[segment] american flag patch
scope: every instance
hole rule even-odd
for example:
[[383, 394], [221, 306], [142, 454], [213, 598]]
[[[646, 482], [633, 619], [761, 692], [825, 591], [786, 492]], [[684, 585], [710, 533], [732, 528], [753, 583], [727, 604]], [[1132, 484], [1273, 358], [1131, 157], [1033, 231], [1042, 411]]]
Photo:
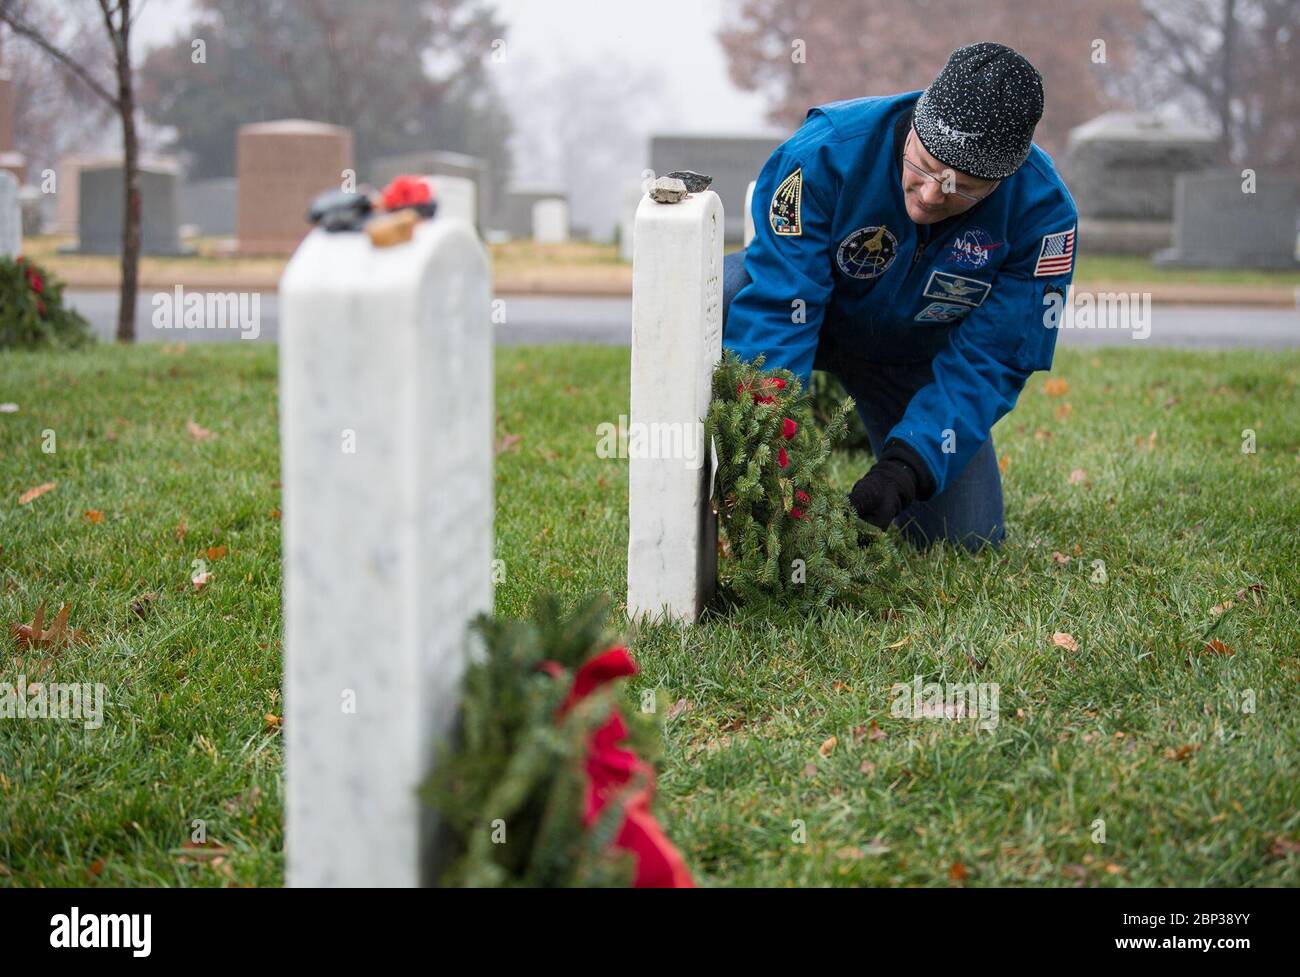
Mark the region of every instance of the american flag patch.
[[1040, 251], [1033, 274], [1035, 277], [1050, 276], [1068, 273], [1072, 266], [1075, 237], [1075, 227], [1067, 231], [1046, 235], [1042, 240]]

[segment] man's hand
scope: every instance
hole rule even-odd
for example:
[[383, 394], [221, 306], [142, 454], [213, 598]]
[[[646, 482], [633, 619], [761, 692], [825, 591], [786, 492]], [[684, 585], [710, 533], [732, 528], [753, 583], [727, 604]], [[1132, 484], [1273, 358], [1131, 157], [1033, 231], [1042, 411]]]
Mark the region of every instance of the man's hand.
[[886, 458], [879, 462], [855, 484], [849, 495], [850, 503], [861, 519], [883, 530], [887, 528], [897, 515], [909, 506], [917, 497], [917, 476], [912, 467], [905, 462], [896, 458]]

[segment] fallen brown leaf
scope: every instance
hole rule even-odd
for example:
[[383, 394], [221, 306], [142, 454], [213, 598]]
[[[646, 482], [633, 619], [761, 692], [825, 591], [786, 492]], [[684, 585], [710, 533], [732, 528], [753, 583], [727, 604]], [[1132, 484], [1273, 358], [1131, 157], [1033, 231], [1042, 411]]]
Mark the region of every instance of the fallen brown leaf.
[[1235, 650], [1223, 642], [1217, 639], [1212, 639], [1203, 646], [1203, 652], [1230, 656], [1235, 654]]
[[859, 772], [870, 776], [874, 775], [877, 766], [869, 760], [863, 759], [860, 764], [859, 768]]
[[256, 807], [260, 800], [262, 792], [259, 787], [255, 786], [246, 791], [241, 793], [223, 802], [222, 806], [229, 815], [238, 816], [250, 814]]
[[146, 617], [152, 609], [153, 602], [156, 600], [157, 595], [152, 592], [147, 592], [132, 602], [130, 609], [135, 616], [142, 619]]
[[522, 435], [506, 433], [497, 441], [496, 448], [496, 455], [509, 451], [517, 451], [519, 443], [522, 441]]
[[824, 758], [829, 758], [833, 753], [838, 741], [836, 736], [831, 736], [821, 744], [818, 751], [820, 756]]
[[809, 761], [802, 770], [802, 776], [810, 778], [815, 776], [817, 772], [817, 767], [815, 762]]
[[86, 510], [83, 514], [83, 518], [87, 521], [93, 524], [99, 524], [103, 522], [104, 516], [101, 510]]
[[279, 731], [282, 727], [282, 717], [276, 715], [272, 713], [268, 713], [264, 715], [266, 727], [266, 731], [270, 732]]
[[19, 505], [25, 505], [37, 498], [55, 489], [58, 483], [53, 482], [48, 482], [27, 490], [20, 495], [18, 502]]
[[1199, 750], [1199, 745], [1190, 744], [1186, 744], [1176, 749], [1171, 747], [1165, 749], [1164, 754], [1167, 759], [1178, 762], [1183, 762], [1190, 758], [1193, 754]]
[[1280, 835], [1273, 838], [1270, 851], [1274, 857], [1283, 858], [1291, 855], [1300, 854], [1300, 842]]
[[1054, 632], [1051, 638], [1051, 642], [1055, 646], [1061, 647], [1073, 652], [1079, 650], [1079, 646], [1071, 634], [1064, 632]]
[[1072, 485], [1083, 484], [1087, 483], [1087, 471], [1081, 468], [1075, 468], [1070, 473], [1068, 477], [1068, 484]]
[[948, 876], [951, 881], [958, 882], [965, 881], [968, 877], [969, 873], [964, 864], [959, 861], [954, 861], [950, 867], [948, 872]]
[[215, 841], [195, 842], [191, 840], [184, 843], [181, 850], [176, 859], [183, 864], [219, 864], [231, 851], [225, 846]]
[[1068, 419], [1072, 411], [1072, 407], [1067, 401], [1057, 406], [1054, 413], [1057, 420], [1064, 420]]
[[206, 553], [207, 559], [214, 562], [225, 558], [227, 551], [227, 546], [216, 546], [207, 548]]
[[1069, 384], [1065, 379], [1058, 377], [1052, 377], [1047, 379], [1044, 385], [1044, 393], [1048, 396], [1055, 397], [1062, 396], [1069, 391]]
[[669, 707], [666, 716], [667, 721], [671, 721], [693, 708], [691, 704], [685, 698], [680, 698]]
[[202, 442], [214, 437], [214, 433], [198, 424], [192, 418], [187, 421], [186, 427], [188, 432], [194, 440]]
[[43, 600], [36, 611], [31, 625], [20, 623], [11, 625], [11, 631], [16, 639], [19, 648], [60, 650], [76, 642], [85, 642], [84, 632], [78, 629], [70, 629], [67, 624], [71, 604], [65, 604], [57, 614], [49, 629], [44, 628], [46, 605]]
[[183, 519], [173, 531], [174, 537], [178, 541], [183, 541], [188, 531], [188, 527]]

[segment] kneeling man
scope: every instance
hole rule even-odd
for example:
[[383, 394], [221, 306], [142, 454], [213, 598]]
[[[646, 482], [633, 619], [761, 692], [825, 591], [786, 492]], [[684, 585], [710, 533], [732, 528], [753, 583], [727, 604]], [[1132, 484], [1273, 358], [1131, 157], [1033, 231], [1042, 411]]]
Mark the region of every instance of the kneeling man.
[[724, 345], [748, 360], [764, 353], [767, 367], [786, 367], [807, 382], [814, 367], [835, 373], [858, 404], [876, 461], [849, 496], [859, 516], [883, 529], [893, 522], [918, 546], [942, 538], [972, 549], [1005, 536], [1001, 480], [989, 430], [1013, 405], [1031, 372], [1051, 368], [1059, 313], [1073, 273], [1077, 209], [1049, 156], [1031, 142], [1045, 102], [1040, 74], [1024, 57], [1002, 44], [978, 43], [958, 49], [926, 91], [851, 100], [813, 108], [800, 129], [774, 152], [760, 174], [752, 201], [756, 236], [745, 251], [727, 256], [724, 271]]

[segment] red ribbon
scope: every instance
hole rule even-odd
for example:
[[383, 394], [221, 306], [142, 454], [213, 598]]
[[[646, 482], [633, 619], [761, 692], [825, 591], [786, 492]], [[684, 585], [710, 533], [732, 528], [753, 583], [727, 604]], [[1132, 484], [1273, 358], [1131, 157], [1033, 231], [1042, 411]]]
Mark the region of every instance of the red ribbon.
[[[634, 788], [622, 801], [624, 819], [614, 843], [615, 847], [632, 853], [636, 861], [634, 888], [695, 887], [683, 858], [665, 834], [651, 811], [655, 782], [655, 770], [631, 750], [619, 745], [629, 734], [618, 710], [612, 710], [606, 722], [591, 735], [585, 765], [588, 781], [583, 823], [588, 829], [596, 822], [607, 805], [635, 782]], [[591, 658], [577, 670], [570, 692], [557, 712], [557, 719], [563, 718], [576, 704], [601, 687], [619, 678], [637, 674], [638, 668], [625, 647], [615, 646]], [[557, 663], [545, 660], [537, 667], [555, 677], [562, 673]]]

